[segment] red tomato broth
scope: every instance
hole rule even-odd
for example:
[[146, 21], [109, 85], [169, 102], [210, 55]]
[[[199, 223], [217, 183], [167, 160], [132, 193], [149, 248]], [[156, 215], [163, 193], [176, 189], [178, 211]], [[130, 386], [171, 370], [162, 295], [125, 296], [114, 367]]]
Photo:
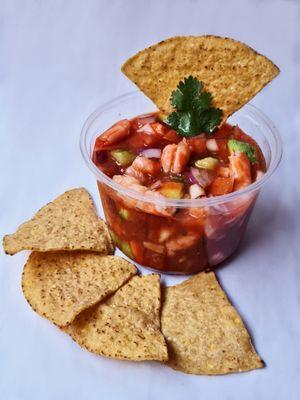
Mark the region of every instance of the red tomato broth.
[[[167, 216], [154, 213], [137, 208], [134, 200], [121, 195], [104, 184], [98, 183], [99, 190], [106, 219], [116, 244], [131, 258], [140, 264], [153, 269], [169, 273], [184, 274], [196, 273], [222, 262], [234, 252], [239, 243], [256, 199], [256, 195], [247, 196], [224, 207], [207, 207], [199, 209], [179, 208], [171, 215]], [[212, 157], [217, 158], [220, 167], [225, 167], [225, 173], [229, 163], [229, 152], [227, 144], [229, 139], [236, 139], [250, 144], [255, 148], [255, 152], [258, 162], [251, 166], [252, 182], [258, 170], [265, 172], [265, 161], [262, 153], [256, 142], [237, 127], [233, 127], [225, 123], [213, 136], [201, 135], [187, 140], [192, 150], [189, 165], [181, 174], [164, 173], [162, 169], [156, 178], [148, 177], [144, 185], [148, 187], [157, 185], [155, 191], [159, 190], [160, 182], [177, 181], [183, 183], [184, 191], [186, 197], [190, 184], [187, 171], [189, 167], [197, 158]], [[115, 149], [129, 150], [138, 157], [143, 149], [152, 148], [162, 149], [168, 144], [177, 143], [182, 140], [181, 136], [160, 122], [161, 127], [156, 127], [159, 133], [147, 134], [139, 130], [146, 124], [138, 116], [130, 121], [130, 135], [107, 148], [97, 139], [94, 147], [93, 160], [100, 170], [110, 177], [117, 175], [124, 175], [126, 168], [118, 165], [109, 152]], [[226, 177], [220, 177], [216, 171], [215, 178], [211, 185], [206, 189], [206, 196], [219, 195], [230, 192], [230, 183]], [[206, 139], [216, 139], [218, 146], [218, 151], [209, 151], [206, 147]], [[151, 114], [144, 117], [148, 121], [156, 118], [158, 123], [157, 114]], [[101, 155], [99, 163], [99, 152], [105, 152], [105, 156]]]

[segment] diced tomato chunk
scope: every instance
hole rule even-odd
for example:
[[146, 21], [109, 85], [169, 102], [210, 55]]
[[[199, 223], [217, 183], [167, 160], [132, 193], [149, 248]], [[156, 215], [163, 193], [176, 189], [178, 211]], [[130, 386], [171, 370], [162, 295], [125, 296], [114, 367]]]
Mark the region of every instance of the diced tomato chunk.
[[201, 138], [194, 137], [196, 138], [191, 138], [187, 140], [188, 143], [192, 150], [192, 152], [196, 154], [197, 155], [205, 154], [207, 150], [206, 147], [206, 139], [201, 137]]
[[138, 263], [143, 263], [144, 249], [143, 244], [140, 242], [133, 240], [130, 241], [131, 250], [133, 254], [133, 256]]
[[227, 194], [231, 192], [233, 188], [233, 179], [231, 178], [221, 177], [217, 177], [212, 183], [210, 186], [210, 194], [217, 196], [220, 195]]
[[158, 122], [154, 122], [156, 123], [152, 123], [151, 126], [155, 133], [156, 134], [161, 137], [164, 137], [165, 133], [166, 133], [167, 129], [165, 126]]
[[227, 124], [222, 124], [215, 134], [214, 133], [214, 138], [217, 139], [229, 139], [232, 134], [233, 127], [229, 124], [225, 123]]
[[170, 129], [169, 129], [165, 135], [164, 138], [165, 140], [176, 144], [180, 142], [182, 139], [174, 130]]

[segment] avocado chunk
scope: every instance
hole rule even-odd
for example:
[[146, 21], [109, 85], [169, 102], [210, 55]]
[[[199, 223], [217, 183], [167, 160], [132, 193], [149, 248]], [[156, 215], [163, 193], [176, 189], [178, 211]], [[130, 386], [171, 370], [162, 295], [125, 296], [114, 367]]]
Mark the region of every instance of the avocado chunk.
[[118, 150], [112, 150], [110, 153], [114, 160], [121, 166], [126, 167], [132, 164], [136, 156], [135, 154], [130, 151], [121, 149], [116, 149]]

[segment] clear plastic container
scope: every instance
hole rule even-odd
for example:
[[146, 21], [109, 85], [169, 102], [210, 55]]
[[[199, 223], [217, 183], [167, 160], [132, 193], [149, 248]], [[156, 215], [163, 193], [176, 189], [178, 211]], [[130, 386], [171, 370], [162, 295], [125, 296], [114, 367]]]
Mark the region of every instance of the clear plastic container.
[[[142, 265], [161, 272], [177, 274], [193, 274], [217, 265], [233, 254], [240, 242], [245, 230], [254, 205], [260, 190], [265, 184], [278, 166], [282, 153], [282, 144], [278, 133], [274, 125], [262, 112], [249, 103], [227, 120], [232, 125], [236, 124], [245, 132], [256, 140], [264, 155], [268, 171], [260, 179], [243, 189], [226, 195], [201, 199], [153, 199], [121, 186], [100, 171], [92, 161], [92, 153], [96, 138], [114, 123], [125, 118], [129, 119], [138, 115], [154, 111], [153, 103], [140, 92], [133, 92], [116, 98], [100, 107], [87, 119], [82, 130], [80, 144], [82, 154], [87, 165], [94, 174], [97, 180], [105, 217], [117, 246], [128, 256]], [[150, 210], [162, 210], [175, 207], [177, 211], [172, 217], [155, 215]], [[117, 212], [124, 208], [131, 218], [122, 218]]]

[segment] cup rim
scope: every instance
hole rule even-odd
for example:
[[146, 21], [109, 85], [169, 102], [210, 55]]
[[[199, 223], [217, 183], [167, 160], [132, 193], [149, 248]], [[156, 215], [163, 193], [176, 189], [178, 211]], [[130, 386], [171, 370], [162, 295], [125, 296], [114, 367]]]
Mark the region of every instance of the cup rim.
[[[259, 124], [265, 126], [269, 130], [275, 146], [271, 149], [271, 158], [269, 166], [262, 178], [252, 183], [248, 186], [237, 191], [224, 195], [206, 198], [194, 199], [181, 199], [155, 198], [145, 194], [141, 194], [131, 189], [126, 188], [115, 182], [101, 171], [93, 162], [89, 150], [89, 143], [87, 143], [87, 134], [92, 123], [103, 113], [114, 106], [115, 104], [140, 94], [140, 91], [132, 91], [121, 95], [105, 103], [97, 108], [86, 120], [82, 128], [80, 138], [80, 148], [83, 159], [90, 170], [96, 176], [97, 180], [106, 185], [121, 195], [127, 196], [143, 202], [156, 204], [154, 206], [184, 208], [198, 208], [215, 205], [214, 206], [229, 202], [248, 194], [250, 194], [260, 189], [266, 183], [276, 170], [281, 160], [282, 154], [282, 141], [277, 129], [271, 120], [259, 109], [251, 103], [244, 105], [236, 114], [243, 111], [248, 112], [254, 120], [260, 119], [263, 122]], [[270, 146], [270, 138], [266, 137], [266, 138]], [[112, 120], [112, 124], [116, 122]]]

